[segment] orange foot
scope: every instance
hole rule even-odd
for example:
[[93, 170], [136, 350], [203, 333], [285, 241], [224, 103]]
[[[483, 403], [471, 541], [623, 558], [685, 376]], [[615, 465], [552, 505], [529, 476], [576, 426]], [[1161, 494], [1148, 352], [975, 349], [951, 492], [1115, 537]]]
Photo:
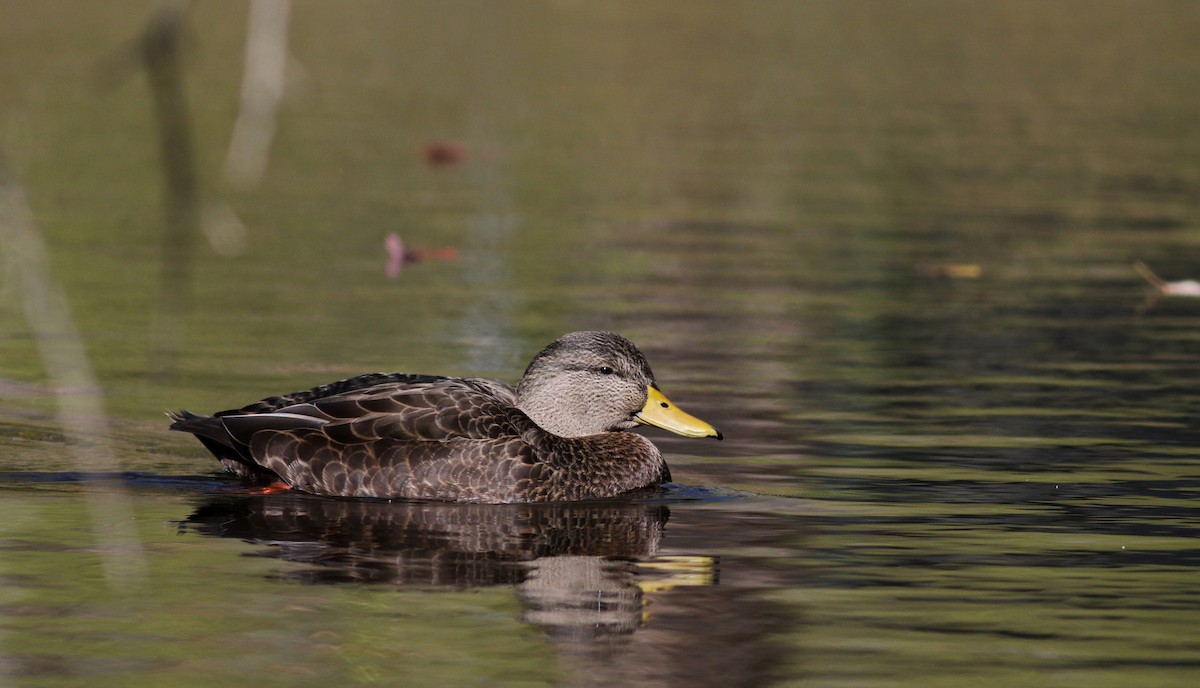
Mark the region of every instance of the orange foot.
[[290, 486], [284, 482], [276, 481], [264, 486], [250, 490], [250, 494], [268, 495], [286, 492], [291, 490]]

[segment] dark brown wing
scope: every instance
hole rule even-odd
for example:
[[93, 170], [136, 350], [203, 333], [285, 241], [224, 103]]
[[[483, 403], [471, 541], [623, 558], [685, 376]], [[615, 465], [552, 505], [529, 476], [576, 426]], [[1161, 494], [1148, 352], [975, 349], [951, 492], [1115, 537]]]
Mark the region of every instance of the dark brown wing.
[[423, 375], [375, 373], [342, 380], [306, 390], [267, 398], [240, 408], [220, 412], [212, 416], [200, 416], [184, 411], [172, 414], [172, 429], [194, 434], [227, 469], [242, 477], [263, 480], [274, 478], [252, 457], [249, 446], [256, 432], [283, 431], [329, 426], [330, 436], [338, 442], [362, 443], [385, 437], [409, 440], [438, 440], [456, 436], [495, 438], [505, 433], [505, 420], [515, 404], [515, 392], [510, 385], [483, 379], [465, 379]]
[[301, 391], [268, 397], [239, 408], [219, 412], [213, 415], [222, 416], [239, 414], [272, 412], [286, 407], [390, 384], [419, 386], [447, 379], [441, 376], [397, 373], [370, 373], [340, 380]]
[[514, 409], [515, 394], [509, 386], [487, 380], [477, 379], [423, 377], [380, 384], [328, 396], [258, 412], [223, 414], [217, 416], [236, 442], [247, 447], [256, 433], [269, 430], [318, 429], [333, 442], [348, 444], [364, 443], [386, 438], [401, 440], [434, 441], [453, 438], [498, 439], [518, 432], [513, 423], [513, 414], [524, 415]]
[[488, 380], [444, 378], [436, 381], [385, 385], [316, 401], [311, 405], [331, 420], [321, 430], [333, 441], [346, 443], [367, 442], [385, 438], [408, 440], [441, 440], [455, 438], [480, 439], [495, 439], [514, 435], [518, 431], [512, 420], [516, 400], [511, 388]]

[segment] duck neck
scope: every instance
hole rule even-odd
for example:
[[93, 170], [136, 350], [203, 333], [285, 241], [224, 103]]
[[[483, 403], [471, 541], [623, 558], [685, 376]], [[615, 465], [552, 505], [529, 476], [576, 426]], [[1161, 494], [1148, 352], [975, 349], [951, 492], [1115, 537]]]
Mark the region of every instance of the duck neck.
[[556, 436], [569, 438], [585, 436], [592, 433], [581, 432], [565, 413], [556, 412], [554, 408], [547, 408], [538, 404], [531, 404], [518, 396], [517, 407], [523, 412], [536, 424], [543, 430]]

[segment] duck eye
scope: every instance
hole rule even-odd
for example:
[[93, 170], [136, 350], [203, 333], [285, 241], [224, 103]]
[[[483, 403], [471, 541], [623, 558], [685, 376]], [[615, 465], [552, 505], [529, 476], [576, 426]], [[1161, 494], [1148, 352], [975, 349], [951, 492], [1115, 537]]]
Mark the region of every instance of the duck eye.
[[611, 375], [614, 371], [612, 367], [606, 366], [602, 366], [598, 368], [598, 372], [603, 375]]

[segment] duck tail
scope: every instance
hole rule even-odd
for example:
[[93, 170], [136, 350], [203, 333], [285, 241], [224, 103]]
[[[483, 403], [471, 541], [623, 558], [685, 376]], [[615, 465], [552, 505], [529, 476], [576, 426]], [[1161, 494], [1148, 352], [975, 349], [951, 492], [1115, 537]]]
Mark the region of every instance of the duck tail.
[[219, 460], [225, 469], [241, 478], [258, 483], [274, 482], [280, 479], [277, 475], [253, 461], [247, 447], [238, 443], [230, 434], [219, 417], [203, 416], [183, 410], [166, 414], [172, 421], [169, 429], [193, 434], [211, 454]]
[[202, 440], [207, 439], [214, 441], [223, 446], [233, 448], [234, 441], [218, 418], [211, 416], [201, 416], [185, 410], [181, 410], [177, 412], [167, 412], [167, 416], [172, 420], [171, 430], [191, 433]]

